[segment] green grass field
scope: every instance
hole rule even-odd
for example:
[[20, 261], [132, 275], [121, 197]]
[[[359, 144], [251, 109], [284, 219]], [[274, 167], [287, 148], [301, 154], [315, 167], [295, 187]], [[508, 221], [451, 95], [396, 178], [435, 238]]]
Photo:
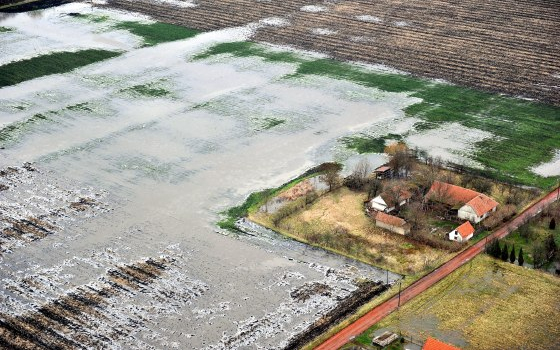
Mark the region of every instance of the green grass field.
[[74, 52], [56, 52], [6, 64], [0, 67], [0, 87], [12, 85], [43, 76], [68, 72], [74, 69], [120, 55], [119, 52], [91, 49]]
[[144, 42], [144, 46], [153, 46], [162, 43], [190, 38], [200, 33], [198, 30], [190, 29], [180, 26], [158, 22], [149, 24], [130, 21], [122, 22], [115, 25], [114, 28], [119, 29], [123, 29], [143, 38]]
[[[477, 170], [481, 175], [504, 181], [550, 189], [557, 181], [555, 177], [544, 177], [534, 174], [530, 168], [553, 158], [555, 150], [560, 149], [560, 108], [540, 103], [428, 80], [401, 74], [370, 71], [350, 64], [329, 59], [308, 59], [290, 52], [279, 52], [258, 44], [246, 42], [236, 43], [217, 44], [195, 58], [199, 59], [221, 54], [230, 54], [237, 57], [257, 56], [269, 61], [294, 63], [298, 65], [296, 73], [286, 78], [310, 75], [319, 75], [348, 81], [389, 92], [407, 93], [411, 96], [421, 98], [422, 102], [414, 104], [404, 109], [406, 116], [422, 119], [415, 126], [415, 130], [427, 130], [436, 128], [445, 123], [456, 122], [468, 127], [490, 132], [496, 137], [476, 143], [476, 153], [471, 157], [483, 165], [485, 169]], [[341, 140], [347, 147], [355, 149], [360, 153], [381, 151], [383, 138], [371, 138], [362, 134]]]

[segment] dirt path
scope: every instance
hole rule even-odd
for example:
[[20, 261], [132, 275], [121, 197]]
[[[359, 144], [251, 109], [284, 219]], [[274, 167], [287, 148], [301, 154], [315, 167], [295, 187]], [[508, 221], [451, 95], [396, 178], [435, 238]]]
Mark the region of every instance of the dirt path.
[[[494, 238], [503, 238], [522, 224], [527, 220], [541, 212], [543, 208], [557, 200], [560, 189], [555, 189], [539, 201], [524, 211], [518, 216], [512, 220], [506, 223], [485, 239], [468, 248], [440, 267], [417, 281], [401, 292], [400, 299], [400, 304], [404, 304], [450, 274], [452, 272], [469, 261], [484, 250], [486, 242]], [[339, 348], [397, 309], [399, 305], [399, 296], [397, 295], [373, 309], [356, 321], [333, 336], [315, 349], [317, 350], [333, 350]]]

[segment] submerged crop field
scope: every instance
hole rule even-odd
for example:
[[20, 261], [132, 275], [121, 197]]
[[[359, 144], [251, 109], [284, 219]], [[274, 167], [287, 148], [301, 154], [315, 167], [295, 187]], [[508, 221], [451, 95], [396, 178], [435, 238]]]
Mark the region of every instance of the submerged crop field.
[[[0, 280], [0, 346], [30, 349], [35, 347], [72, 348], [79, 344], [92, 347], [181, 348], [225, 349], [248, 348], [281, 348], [296, 344], [324, 317], [338, 319], [340, 305], [359, 305], [361, 292], [373, 295], [403, 277], [277, 236], [274, 232], [237, 236], [216, 226], [223, 211], [240, 203], [252, 192], [280, 186], [322, 162], [352, 163], [359, 153], [370, 153], [375, 167], [387, 161], [380, 152], [387, 141], [402, 140], [434, 155], [506, 181], [545, 188], [557, 182], [560, 120], [559, 107], [459, 87], [451, 84], [417, 78], [387, 68], [338, 62], [323, 55], [249, 42], [256, 30], [276, 26], [280, 21], [256, 16], [254, 24], [205, 32], [157, 22], [144, 15], [75, 3], [35, 12], [0, 16], [0, 70], [11, 79], [0, 87]], [[184, 0], [185, 9], [196, 5]], [[293, 2], [274, 5], [289, 8]]]

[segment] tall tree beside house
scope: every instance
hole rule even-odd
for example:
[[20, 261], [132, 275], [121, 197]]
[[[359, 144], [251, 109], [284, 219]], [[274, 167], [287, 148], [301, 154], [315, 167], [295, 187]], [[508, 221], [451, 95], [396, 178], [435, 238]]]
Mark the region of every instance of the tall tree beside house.
[[329, 192], [339, 187], [341, 183], [340, 170], [340, 165], [335, 163], [329, 163], [325, 165], [326, 169], [324, 174], [319, 177], [320, 181], [324, 182], [329, 188]]
[[512, 265], [515, 261], [516, 260], [515, 247], [516, 246], [512, 245], [511, 252], [509, 258], [511, 264], [512, 262]]
[[521, 246], [518, 257], [518, 264], [519, 266], [523, 266], [524, 262], [523, 251]]
[[552, 218], [549, 224], [549, 229], [551, 230], [555, 230], [556, 226], [556, 223], [555, 218]]
[[506, 261], [508, 260], [509, 253], [507, 243], [505, 243], [503, 248], [501, 252], [501, 260]]

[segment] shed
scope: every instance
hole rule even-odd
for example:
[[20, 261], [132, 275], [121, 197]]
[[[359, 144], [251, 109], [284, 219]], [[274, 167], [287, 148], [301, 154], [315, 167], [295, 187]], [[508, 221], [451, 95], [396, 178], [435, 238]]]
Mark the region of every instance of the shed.
[[465, 221], [464, 223], [456, 228], [450, 232], [449, 233], [449, 239], [455, 241], [459, 242], [463, 242], [467, 241], [473, 237], [475, 230], [474, 228], [469, 221]]
[[378, 212], [375, 218], [376, 222], [376, 226], [380, 227], [399, 234], [404, 235], [410, 233], [410, 225], [408, 225], [404, 219], [391, 215], [387, 214], [383, 212]]

